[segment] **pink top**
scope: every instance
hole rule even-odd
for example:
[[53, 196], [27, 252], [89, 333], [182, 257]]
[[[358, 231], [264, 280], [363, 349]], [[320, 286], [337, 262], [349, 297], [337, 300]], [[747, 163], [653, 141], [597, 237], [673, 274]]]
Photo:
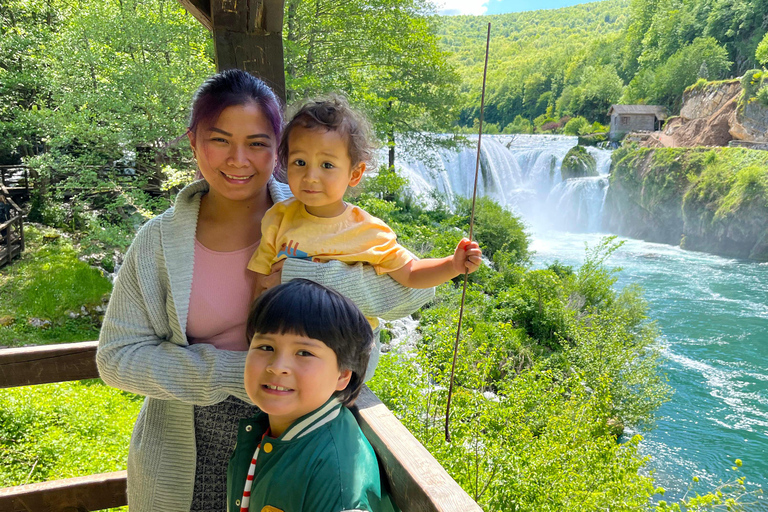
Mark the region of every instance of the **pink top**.
[[240, 250], [229, 252], [219, 252], [208, 249], [195, 239], [194, 267], [187, 325], [187, 336], [189, 343], [209, 343], [220, 349], [238, 351], [247, 350], [246, 334], [246, 323], [255, 282], [255, 274], [247, 269], [248, 262], [258, 246], [258, 242]]

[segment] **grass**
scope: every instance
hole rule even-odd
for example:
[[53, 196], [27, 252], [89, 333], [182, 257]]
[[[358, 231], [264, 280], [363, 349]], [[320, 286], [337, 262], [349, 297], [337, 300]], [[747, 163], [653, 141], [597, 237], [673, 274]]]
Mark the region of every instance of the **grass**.
[[[131, 432], [142, 402], [142, 397], [108, 387], [99, 379], [32, 386], [0, 390], [0, 487], [13, 486], [125, 469]], [[13, 320], [8, 326], [0, 326], [0, 345], [12, 347], [93, 340], [98, 339], [99, 323], [97, 314], [70, 319], [69, 312], [79, 312], [82, 306], [89, 308], [100, 306], [111, 291], [112, 283], [97, 270], [80, 260], [78, 252], [68, 239], [61, 237], [56, 241], [45, 243], [44, 235], [55, 233], [52, 229], [25, 225], [27, 247], [22, 259], [0, 270], [0, 319]], [[34, 327], [28, 323], [33, 317], [51, 322], [47, 328]], [[127, 511], [125, 507], [113, 511]]]
[[108, 387], [99, 379], [51, 384], [3, 390], [0, 394], [0, 486], [11, 486], [120, 470], [125, 468], [131, 431], [141, 405], [142, 397]]
[[12, 486], [121, 470], [125, 469], [131, 432], [142, 402], [142, 397], [108, 387], [99, 379], [0, 390], [0, 487]]
[[[81, 341], [97, 339], [99, 326], [95, 315], [70, 318], [69, 312], [79, 312], [83, 306], [90, 308], [101, 305], [111, 291], [111, 282], [98, 271], [79, 259], [77, 251], [68, 240], [60, 238], [53, 242], [44, 243], [44, 237], [50, 230], [26, 226], [27, 249], [21, 260], [0, 270], [0, 296], [4, 297], [0, 305], [0, 317], [10, 324], [0, 327], [0, 346], [19, 346]], [[51, 323], [45, 328], [33, 327], [29, 322], [33, 319], [44, 320]]]

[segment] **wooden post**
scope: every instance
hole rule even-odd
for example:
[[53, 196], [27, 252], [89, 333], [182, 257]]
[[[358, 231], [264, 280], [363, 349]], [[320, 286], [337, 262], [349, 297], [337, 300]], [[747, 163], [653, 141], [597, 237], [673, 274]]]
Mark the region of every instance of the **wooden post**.
[[283, 58], [282, 31], [284, 4], [283, 0], [211, 0], [211, 13], [217, 70], [237, 68], [242, 69], [262, 78], [284, 102], [286, 97]]
[[267, 82], [284, 102], [286, 97], [282, 39], [282, 31], [284, 8], [284, 0], [179, 0], [183, 7], [213, 34], [217, 71], [235, 68], [247, 70]]
[[23, 218], [20, 212], [18, 218], [20, 237], [20, 255], [25, 249], [25, 241], [23, 225]]

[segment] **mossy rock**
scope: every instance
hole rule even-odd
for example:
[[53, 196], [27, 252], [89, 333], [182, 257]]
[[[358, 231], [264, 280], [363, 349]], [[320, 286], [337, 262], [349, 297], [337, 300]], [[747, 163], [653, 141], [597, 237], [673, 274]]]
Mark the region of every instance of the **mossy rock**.
[[577, 145], [569, 150], [564, 159], [561, 168], [561, 175], [563, 180], [567, 179], [594, 176], [598, 176], [595, 159], [589, 154], [583, 146]]

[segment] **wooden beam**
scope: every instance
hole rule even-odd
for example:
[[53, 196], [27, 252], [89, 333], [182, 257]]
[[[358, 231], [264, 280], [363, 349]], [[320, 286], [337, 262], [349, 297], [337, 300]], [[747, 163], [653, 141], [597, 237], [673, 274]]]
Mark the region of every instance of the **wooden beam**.
[[245, 70], [263, 79], [284, 102], [285, 100], [285, 78], [283, 56], [282, 33], [284, 0], [211, 0], [211, 14], [217, 71], [236, 68]]
[[179, 0], [182, 6], [200, 22], [205, 28], [211, 32], [213, 31], [213, 27], [211, 17], [211, 9], [210, 0]]
[[437, 461], [368, 388], [364, 387], [353, 409], [362, 430], [376, 452], [387, 474], [393, 497], [400, 510], [411, 512], [483, 512], [476, 502], [457, 484]]
[[95, 378], [99, 377], [95, 359], [98, 341], [3, 349], [0, 350], [0, 388], [5, 388]]
[[111, 473], [106, 473], [6, 488], [0, 488], [0, 509], [4, 512], [85, 512], [125, 506], [127, 502], [126, 486], [127, 478], [125, 470]]

